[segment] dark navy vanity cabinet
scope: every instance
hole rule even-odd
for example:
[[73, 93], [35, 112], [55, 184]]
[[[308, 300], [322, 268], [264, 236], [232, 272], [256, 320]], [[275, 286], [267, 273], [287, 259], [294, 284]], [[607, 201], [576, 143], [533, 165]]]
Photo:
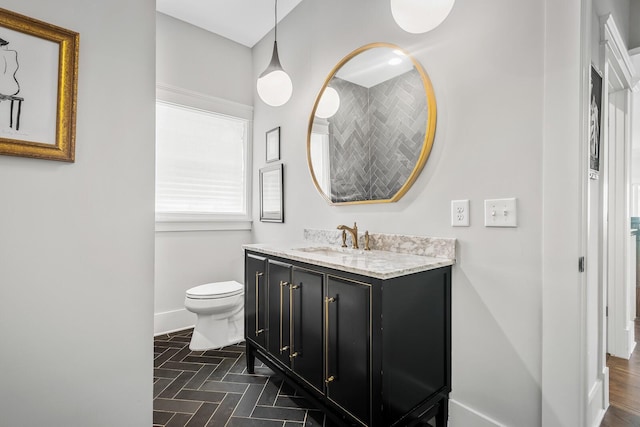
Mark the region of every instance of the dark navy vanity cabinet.
[[437, 426], [447, 426], [448, 398], [451, 386], [451, 265], [388, 279], [381, 279], [246, 250], [245, 255], [245, 329], [248, 371], [252, 374], [256, 357], [275, 371], [283, 374], [285, 379], [339, 424], [349, 426], [424, 426], [435, 415]]

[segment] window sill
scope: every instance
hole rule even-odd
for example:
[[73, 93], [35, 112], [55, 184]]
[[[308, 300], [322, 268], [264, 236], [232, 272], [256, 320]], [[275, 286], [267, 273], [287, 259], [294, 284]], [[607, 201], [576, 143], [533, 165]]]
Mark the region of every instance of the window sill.
[[249, 219], [217, 219], [202, 217], [187, 217], [183, 216], [177, 217], [171, 217], [161, 216], [156, 218], [155, 227], [155, 232], [173, 232], [196, 231], [243, 231], [252, 229], [252, 221]]

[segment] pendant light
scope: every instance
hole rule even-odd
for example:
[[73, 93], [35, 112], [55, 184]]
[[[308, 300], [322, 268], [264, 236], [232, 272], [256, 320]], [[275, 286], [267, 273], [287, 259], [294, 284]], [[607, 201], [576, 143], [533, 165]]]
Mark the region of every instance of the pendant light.
[[271, 60], [267, 67], [259, 77], [257, 81], [257, 91], [262, 101], [271, 106], [277, 107], [285, 104], [291, 97], [293, 88], [291, 79], [281, 66], [278, 54], [277, 45], [277, 0], [275, 0], [275, 19], [274, 42], [273, 52]]
[[404, 30], [410, 33], [418, 34], [427, 32], [437, 27], [447, 18], [453, 7], [455, 0], [390, 0], [391, 10], [394, 19], [399, 26]]
[[330, 87], [326, 87], [321, 97], [316, 110], [315, 115], [320, 118], [327, 119], [331, 117], [336, 114], [340, 106], [340, 98], [338, 92], [334, 88]]

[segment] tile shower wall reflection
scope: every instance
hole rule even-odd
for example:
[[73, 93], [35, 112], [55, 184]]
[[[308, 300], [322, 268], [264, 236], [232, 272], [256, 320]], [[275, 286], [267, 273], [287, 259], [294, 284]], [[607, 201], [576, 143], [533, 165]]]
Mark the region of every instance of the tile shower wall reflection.
[[370, 88], [366, 88], [335, 77], [332, 81], [332, 86], [340, 95], [341, 105], [337, 114], [328, 119], [331, 142], [330, 151], [331, 198], [333, 202], [346, 202], [355, 200], [372, 199], [377, 200], [391, 198], [405, 183], [418, 159], [424, 140], [424, 125], [427, 115], [427, 106], [420, 74], [415, 69]]

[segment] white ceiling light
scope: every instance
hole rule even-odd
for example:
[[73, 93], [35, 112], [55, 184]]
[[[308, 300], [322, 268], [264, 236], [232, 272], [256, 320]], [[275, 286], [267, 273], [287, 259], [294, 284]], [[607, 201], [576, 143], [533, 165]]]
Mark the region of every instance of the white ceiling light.
[[320, 118], [325, 119], [329, 118], [336, 114], [340, 106], [340, 98], [338, 92], [334, 88], [330, 87], [326, 87], [322, 95], [315, 113], [316, 116]]
[[271, 106], [277, 107], [285, 104], [291, 97], [293, 88], [291, 79], [280, 64], [277, 47], [277, 0], [275, 0], [275, 18], [274, 45], [272, 57], [270, 63], [257, 80], [257, 90], [260, 97], [265, 103]]
[[398, 25], [405, 31], [416, 34], [427, 32], [437, 27], [447, 18], [453, 7], [455, 0], [390, 0], [391, 10], [393, 17]]

